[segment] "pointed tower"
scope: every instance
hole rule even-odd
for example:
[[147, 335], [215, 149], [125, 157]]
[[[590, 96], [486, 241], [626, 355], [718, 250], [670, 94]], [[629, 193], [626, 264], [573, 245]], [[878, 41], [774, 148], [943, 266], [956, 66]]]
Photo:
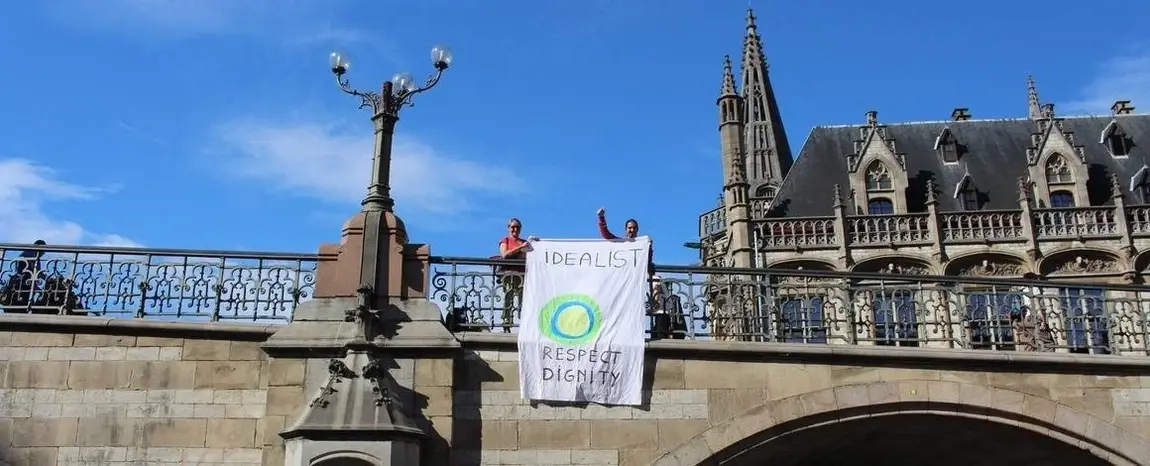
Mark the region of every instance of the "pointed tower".
[[1028, 119], [1035, 120], [1044, 118], [1042, 107], [1037, 90], [1035, 81], [1032, 75], [1027, 75], [1028, 95]]
[[729, 265], [736, 267], [752, 267], [752, 250], [750, 240], [750, 214], [748, 201], [750, 185], [747, 178], [743, 137], [745, 129], [743, 119], [745, 109], [743, 99], [736, 90], [731, 61], [729, 56], [724, 56], [724, 73], [718, 102], [720, 123], [719, 129], [723, 162], [724, 188], [724, 203], [726, 214]]
[[768, 69], [760, 36], [757, 30], [753, 9], [748, 8], [742, 63], [742, 97], [745, 103], [745, 122], [746, 165], [753, 197], [772, 197], [793, 163], [793, 159], [774, 92], [769, 77]]

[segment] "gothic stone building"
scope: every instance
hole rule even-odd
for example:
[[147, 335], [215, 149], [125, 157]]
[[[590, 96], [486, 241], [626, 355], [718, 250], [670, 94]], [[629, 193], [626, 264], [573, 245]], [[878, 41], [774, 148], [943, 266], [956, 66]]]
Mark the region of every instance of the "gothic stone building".
[[857, 125], [814, 127], [795, 158], [786, 138], [752, 11], [748, 11], [739, 85], [727, 57], [718, 102], [724, 187], [719, 207], [700, 216], [701, 258], [704, 265], [760, 268], [889, 273], [911, 275], [985, 276], [1118, 284], [1143, 282], [1150, 256], [1150, 115], [1135, 113], [1130, 101], [1116, 101], [1109, 117], [1056, 115], [1053, 104], [1041, 102], [1033, 80], [1028, 78], [1028, 114], [1022, 118], [976, 120], [967, 108], [955, 108], [947, 121], [884, 123], [873, 110]]

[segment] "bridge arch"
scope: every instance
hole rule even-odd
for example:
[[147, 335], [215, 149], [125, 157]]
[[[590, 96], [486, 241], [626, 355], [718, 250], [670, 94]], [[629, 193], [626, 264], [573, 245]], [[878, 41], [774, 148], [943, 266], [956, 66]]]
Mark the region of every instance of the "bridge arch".
[[311, 466], [373, 466], [381, 464], [380, 458], [363, 452], [347, 450], [340, 450], [326, 453], [318, 456], [306, 463]]
[[[1069, 455], [1074, 466], [1110, 465], [1144, 465], [1150, 442], [1125, 430], [1095, 414], [1076, 409], [1051, 399], [1004, 388], [920, 380], [842, 385], [812, 391], [761, 404], [711, 427], [658, 457], [652, 466], [725, 465], [762, 464], [763, 456], [774, 450], [778, 454], [796, 454], [794, 437], [820, 429], [836, 429], [894, 420], [895, 425], [908, 425], [905, 421], [930, 417], [933, 421], [921, 425], [938, 425], [939, 420], [955, 424], [959, 430], [978, 431], [991, 427], [997, 432], [1007, 432], [1044, 443], [1041, 448], [1054, 450], [1054, 454]], [[908, 446], [929, 449], [935, 459], [942, 453], [926, 445]], [[937, 396], [930, 388], [950, 387]], [[793, 464], [831, 464], [827, 463], [805, 463], [792, 456]], [[768, 464], [792, 464], [775, 459]], [[902, 464], [883, 461], [874, 464]], [[990, 464], [1002, 464], [991, 458]], [[981, 424], [983, 429], [969, 429]]]

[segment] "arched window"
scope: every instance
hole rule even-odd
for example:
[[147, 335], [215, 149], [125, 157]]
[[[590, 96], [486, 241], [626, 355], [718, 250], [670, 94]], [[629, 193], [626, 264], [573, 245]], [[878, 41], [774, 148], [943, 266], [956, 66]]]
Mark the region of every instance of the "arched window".
[[1068, 208], [1075, 207], [1075, 202], [1074, 195], [1068, 191], [1053, 191], [1050, 196], [1050, 202], [1051, 208]]
[[776, 188], [771, 185], [764, 185], [757, 187], [755, 192], [754, 197], [759, 198], [773, 198], [776, 193]]
[[890, 172], [885, 165], [880, 162], [874, 162], [867, 168], [866, 175], [866, 188], [868, 191], [881, 190], [888, 190], [892, 189], [892, 181]]
[[1074, 183], [1074, 178], [1072, 172], [1064, 157], [1059, 154], [1052, 154], [1047, 161], [1045, 169], [1047, 179], [1047, 183], [1053, 184]]
[[875, 198], [868, 201], [868, 214], [876, 215], [894, 214], [894, 206], [891, 200], [884, 198]]

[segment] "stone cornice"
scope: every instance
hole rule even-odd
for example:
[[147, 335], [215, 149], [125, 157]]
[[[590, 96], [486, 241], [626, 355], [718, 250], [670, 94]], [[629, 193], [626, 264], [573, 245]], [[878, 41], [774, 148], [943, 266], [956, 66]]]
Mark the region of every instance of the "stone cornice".
[[285, 328], [285, 324], [257, 324], [222, 322], [163, 321], [131, 318], [111, 318], [101, 317], [0, 313], [0, 331], [23, 331], [61, 333], [77, 333], [155, 336], [182, 338], [190, 337], [237, 340], [242, 341], [263, 341], [280, 329]]
[[[1060, 373], [1116, 375], [1150, 375], [1150, 358], [1135, 356], [1099, 355], [929, 348], [907, 348], [871, 346], [683, 340], [659, 340], [646, 342], [647, 356], [702, 360], [796, 363], [880, 367], [897, 367], [976, 370], [995, 372]], [[516, 351], [516, 339], [515, 335], [484, 333], [458, 333], [457, 337], [465, 349]]]

